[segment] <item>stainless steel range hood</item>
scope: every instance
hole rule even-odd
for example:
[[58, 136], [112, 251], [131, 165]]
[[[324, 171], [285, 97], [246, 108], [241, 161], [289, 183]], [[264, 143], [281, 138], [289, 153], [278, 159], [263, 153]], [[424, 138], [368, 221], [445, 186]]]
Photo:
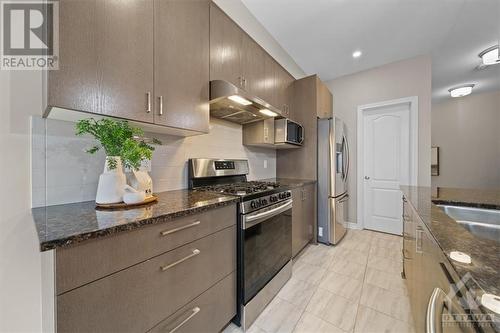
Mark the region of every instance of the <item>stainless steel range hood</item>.
[[[215, 118], [223, 119], [229, 121], [240, 124], [245, 124], [265, 119], [281, 116], [281, 111], [277, 109], [257, 96], [254, 96], [241, 89], [229, 82], [221, 80], [212, 80], [210, 83], [210, 115]], [[272, 116], [273, 112], [276, 116]]]

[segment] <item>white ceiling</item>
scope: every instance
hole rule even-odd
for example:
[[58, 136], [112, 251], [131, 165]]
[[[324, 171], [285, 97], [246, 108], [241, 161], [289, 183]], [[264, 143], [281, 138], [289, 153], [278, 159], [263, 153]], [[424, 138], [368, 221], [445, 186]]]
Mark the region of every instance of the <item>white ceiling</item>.
[[[480, 71], [474, 69], [481, 61], [476, 55], [484, 49], [498, 43], [500, 34], [500, 0], [242, 0], [252, 13], [307, 74], [318, 74], [324, 81], [396, 61], [424, 54], [431, 54], [433, 62], [433, 97], [435, 102], [446, 98], [450, 87], [464, 83], [476, 83], [475, 92], [488, 91], [500, 88], [500, 65], [496, 65]], [[352, 52], [356, 50], [361, 50], [364, 54], [358, 59], [352, 59]]]

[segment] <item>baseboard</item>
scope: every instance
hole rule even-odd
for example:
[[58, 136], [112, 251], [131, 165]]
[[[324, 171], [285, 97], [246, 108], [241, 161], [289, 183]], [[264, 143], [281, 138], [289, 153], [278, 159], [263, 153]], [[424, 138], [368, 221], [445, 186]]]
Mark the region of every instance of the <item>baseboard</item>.
[[347, 228], [349, 229], [362, 230], [363, 228], [360, 224], [351, 222], [347, 222]]

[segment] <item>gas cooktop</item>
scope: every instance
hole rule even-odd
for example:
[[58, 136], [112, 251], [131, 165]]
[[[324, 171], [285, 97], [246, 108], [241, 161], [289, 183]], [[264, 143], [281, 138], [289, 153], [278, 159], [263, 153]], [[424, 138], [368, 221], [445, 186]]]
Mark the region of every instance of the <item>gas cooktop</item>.
[[250, 181], [245, 181], [243, 182], [239, 182], [233, 183], [212, 185], [197, 187], [196, 190], [205, 191], [215, 192], [233, 195], [242, 196], [267, 192], [277, 189], [282, 185], [276, 182]]

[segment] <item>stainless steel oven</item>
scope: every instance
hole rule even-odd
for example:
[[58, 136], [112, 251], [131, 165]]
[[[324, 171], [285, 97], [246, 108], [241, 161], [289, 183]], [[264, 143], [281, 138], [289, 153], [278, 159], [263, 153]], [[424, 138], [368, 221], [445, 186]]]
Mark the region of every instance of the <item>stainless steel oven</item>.
[[288, 280], [291, 276], [292, 240], [292, 195], [290, 190], [276, 182], [258, 181], [248, 181], [246, 176], [249, 170], [248, 161], [243, 160], [189, 159], [189, 188], [199, 191], [207, 191], [225, 194], [239, 197], [237, 216], [238, 221], [237, 234], [237, 314], [233, 321], [247, 329]]
[[[241, 301], [241, 323], [244, 328], [248, 328], [264, 308], [268, 304], [291, 275], [292, 241], [292, 200], [290, 191], [280, 192], [267, 197], [242, 203], [240, 215], [242, 226], [240, 230], [242, 246], [241, 261]], [[267, 205], [274, 202], [278, 203]]]

